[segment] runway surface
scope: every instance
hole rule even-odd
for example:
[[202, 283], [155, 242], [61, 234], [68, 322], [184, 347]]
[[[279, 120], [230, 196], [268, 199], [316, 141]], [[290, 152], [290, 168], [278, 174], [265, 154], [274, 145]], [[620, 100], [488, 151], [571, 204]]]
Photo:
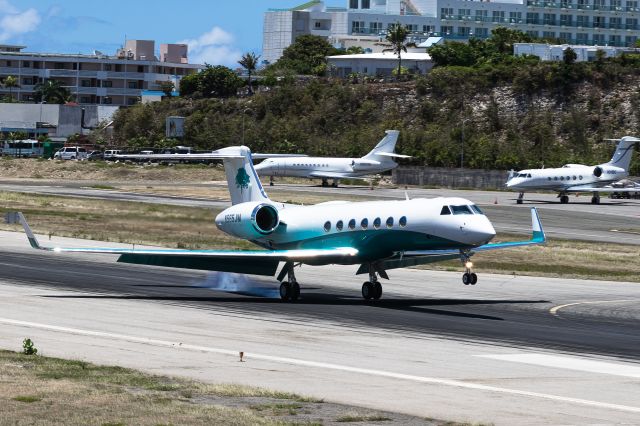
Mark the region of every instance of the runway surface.
[[[118, 264], [109, 256], [66, 256], [29, 250], [23, 235], [1, 231], [0, 268], [0, 346], [15, 347], [28, 332], [49, 354], [79, 357], [105, 363], [126, 365], [156, 372], [274, 387], [352, 404], [450, 420], [512, 424], [568, 424], [633, 422], [640, 417], [640, 284], [492, 275], [481, 275], [477, 286], [462, 286], [459, 273], [406, 270], [394, 270], [382, 300], [374, 303], [363, 302], [359, 295], [362, 278], [354, 276], [355, 267], [303, 267], [297, 274], [303, 288], [303, 299], [297, 304], [279, 303], [273, 279], [219, 281], [221, 277], [198, 272]], [[235, 286], [242, 294], [219, 291], [201, 287], [202, 285]], [[236, 355], [241, 349], [248, 354], [247, 365], [237, 363]], [[54, 237], [54, 244], [92, 244]]]

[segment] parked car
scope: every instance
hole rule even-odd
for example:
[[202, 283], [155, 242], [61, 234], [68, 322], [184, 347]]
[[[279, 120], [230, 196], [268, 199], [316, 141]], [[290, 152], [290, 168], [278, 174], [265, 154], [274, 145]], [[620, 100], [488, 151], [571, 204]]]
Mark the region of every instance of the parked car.
[[54, 155], [53, 159], [68, 160], [85, 160], [87, 157], [87, 153], [86, 149], [82, 147], [73, 146], [71, 147], [64, 147], [57, 151]]
[[121, 153], [121, 150], [115, 150], [111, 149], [113, 150], [105, 150], [104, 154], [103, 155], [104, 160], [108, 161], [112, 161], [116, 160], [115, 156]]
[[87, 156], [87, 160], [91, 161], [102, 160], [103, 160], [104, 156], [105, 155], [101, 152], [103, 151], [91, 151]]

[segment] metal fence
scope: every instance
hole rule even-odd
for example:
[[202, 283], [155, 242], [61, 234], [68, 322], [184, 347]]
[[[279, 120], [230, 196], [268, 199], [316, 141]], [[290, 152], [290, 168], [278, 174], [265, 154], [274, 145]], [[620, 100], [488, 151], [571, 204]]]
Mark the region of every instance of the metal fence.
[[508, 171], [494, 170], [468, 169], [460, 169], [429, 167], [410, 166], [400, 166], [392, 171], [392, 180], [394, 184], [403, 185], [409, 185], [428, 186], [452, 188], [495, 189], [504, 189], [509, 174]]

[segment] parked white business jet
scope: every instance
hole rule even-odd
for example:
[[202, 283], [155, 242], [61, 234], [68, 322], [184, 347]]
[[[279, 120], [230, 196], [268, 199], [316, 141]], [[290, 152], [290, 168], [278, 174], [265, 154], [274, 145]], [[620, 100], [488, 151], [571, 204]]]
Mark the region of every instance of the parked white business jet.
[[280, 262], [285, 262], [276, 279], [281, 282], [280, 295], [284, 301], [298, 300], [300, 288], [294, 273], [294, 267], [301, 265], [353, 264], [360, 265], [357, 274], [367, 273], [370, 279], [362, 285], [362, 296], [366, 299], [380, 299], [383, 289], [377, 276], [388, 279], [387, 271], [391, 269], [459, 258], [465, 269], [463, 284], [476, 284], [477, 276], [472, 272], [470, 258], [475, 252], [545, 243], [545, 237], [536, 209], [532, 209], [533, 237], [528, 241], [497, 243], [489, 243], [495, 235], [494, 228], [488, 219], [473, 202], [460, 198], [410, 199], [403, 200], [358, 202], [335, 201], [306, 206], [277, 203], [269, 199], [262, 186], [253, 166], [249, 149], [243, 146], [225, 148], [210, 154], [213, 158], [223, 159], [228, 182], [232, 205], [215, 218], [216, 226], [227, 234], [253, 242], [264, 249], [247, 251], [219, 250], [78, 248], [44, 247], [40, 245], [21, 213], [18, 215], [33, 248], [62, 253], [79, 252], [120, 254], [118, 262], [274, 276]]
[[627, 177], [630, 164], [632, 158], [634, 145], [638, 143], [640, 139], [628, 135], [620, 139], [614, 139], [619, 142], [610, 162], [594, 166], [589, 166], [577, 164], [568, 164], [560, 168], [522, 170], [512, 174], [506, 184], [509, 189], [521, 191], [516, 203], [522, 204], [525, 191], [538, 190], [548, 190], [557, 191], [561, 203], [565, 204], [569, 202], [568, 193], [592, 193], [591, 203], [600, 204], [600, 193], [615, 192], [637, 192], [637, 189], [629, 188], [618, 188], [610, 187], [611, 184]]
[[381, 173], [393, 169], [398, 165], [392, 158], [409, 158], [409, 156], [394, 153], [399, 133], [397, 130], [386, 130], [386, 136], [368, 154], [360, 158], [303, 157], [288, 157], [268, 158], [254, 167], [261, 176], [270, 176], [270, 184], [273, 185], [273, 176], [281, 176], [311, 178], [317, 178], [322, 179], [322, 186], [328, 186], [328, 179], [333, 179], [332, 187], [338, 187], [339, 179], [359, 177]]

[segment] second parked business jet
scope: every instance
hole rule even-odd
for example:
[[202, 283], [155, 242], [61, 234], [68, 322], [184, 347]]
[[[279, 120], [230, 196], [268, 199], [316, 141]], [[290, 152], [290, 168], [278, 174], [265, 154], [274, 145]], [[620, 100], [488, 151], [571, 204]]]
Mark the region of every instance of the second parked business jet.
[[591, 203], [600, 204], [600, 193], [625, 192], [638, 192], [637, 188], [615, 188], [608, 186], [627, 177], [634, 147], [640, 141], [637, 137], [626, 136], [620, 139], [614, 139], [619, 142], [610, 162], [594, 166], [590, 166], [575, 164], [568, 164], [560, 168], [522, 170], [513, 174], [506, 184], [509, 189], [520, 191], [517, 203], [522, 204], [525, 191], [548, 190], [557, 191], [561, 203], [565, 204], [569, 202], [568, 193], [592, 193]]
[[334, 180], [332, 186], [337, 187], [340, 179], [359, 177], [376, 174], [393, 169], [398, 165], [392, 158], [406, 158], [410, 156], [397, 154], [394, 151], [400, 131], [394, 130], [387, 130], [386, 135], [368, 154], [360, 158], [301, 157], [288, 157], [268, 158], [254, 167], [261, 176], [270, 176], [272, 186], [274, 176], [283, 176], [322, 179], [322, 186], [329, 186], [328, 179]]
[[470, 258], [476, 252], [545, 243], [545, 237], [536, 210], [532, 209], [533, 236], [530, 240], [517, 242], [489, 243], [496, 234], [491, 222], [473, 202], [460, 198], [413, 199], [363, 202], [335, 201], [306, 206], [277, 203], [268, 198], [254, 169], [249, 148], [242, 146], [225, 148], [207, 155], [223, 160], [232, 202], [232, 206], [217, 215], [214, 222], [220, 230], [230, 235], [256, 243], [262, 250], [201, 250], [155, 249], [76, 248], [44, 247], [40, 245], [21, 212], [19, 216], [33, 248], [62, 253], [102, 253], [119, 254], [119, 262], [272, 276], [276, 274], [279, 264], [284, 263], [276, 280], [281, 281], [280, 294], [284, 301], [297, 301], [301, 290], [293, 270], [301, 264], [318, 265], [336, 264], [359, 265], [357, 274], [368, 274], [369, 279], [362, 286], [362, 296], [366, 299], [380, 299], [383, 289], [377, 277], [388, 279], [387, 270], [459, 258], [465, 269], [463, 284], [475, 284], [477, 280]]

